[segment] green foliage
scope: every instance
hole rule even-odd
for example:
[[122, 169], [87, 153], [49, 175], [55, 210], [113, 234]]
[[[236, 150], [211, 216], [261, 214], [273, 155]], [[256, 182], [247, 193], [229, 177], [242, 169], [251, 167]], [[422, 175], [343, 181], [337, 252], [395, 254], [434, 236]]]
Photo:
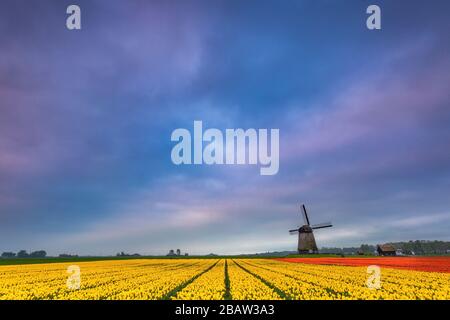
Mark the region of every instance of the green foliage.
[[21, 250], [17, 253], [17, 257], [20, 258], [25, 258], [29, 257], [29, 255], [25, 250]]
[[17, 255], [13, 252], [3, 252], [1, 256], [3, 258], [12, 258], [16, 256]]
[[230, 290], [230, 283], [228, 271], [228, 264], [226, 259], [225, 261], [225, 267], [224, 265], [225, 270], [224, 275], [225, 273], [224, 279], [225, 287], [224, 300], [232, 300], [232, 298]]
[[396, 249], [400, 249], [406, 254], [411, 254], [412, 251], [417, 255], [437, 255], [446, 254], [450, 249], [450, 241], [435, 241], [415, 240], [417, 241], [401, 242], [397, 242], [391, 243]]

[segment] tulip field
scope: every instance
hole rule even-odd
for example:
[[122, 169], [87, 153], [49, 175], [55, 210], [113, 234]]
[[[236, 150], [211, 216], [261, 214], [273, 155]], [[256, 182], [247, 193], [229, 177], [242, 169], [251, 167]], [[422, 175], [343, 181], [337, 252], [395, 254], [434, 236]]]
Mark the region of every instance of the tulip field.
[[[146, 259], [110, 260], [90, 262], [52, 263], [0, 266], [0, 300], [56, 299], [73, 300], [103, 299], [108, 300], [148, 299], [183, 300], [220, 300], [224, 299], [243, 300], [257, 300], [344, 299], [450, 299], [450, 273], [405, 270], [381, 267], [379, 288], [372, 288], [367, 285], [369, 275], [366, 266], [325, 265], [306, 263], [295, 263], [271, 259], [193, 259]], [[75, 264], [79, 272], [76, 286], [70, 286], [74, 276], [71, 272]]]

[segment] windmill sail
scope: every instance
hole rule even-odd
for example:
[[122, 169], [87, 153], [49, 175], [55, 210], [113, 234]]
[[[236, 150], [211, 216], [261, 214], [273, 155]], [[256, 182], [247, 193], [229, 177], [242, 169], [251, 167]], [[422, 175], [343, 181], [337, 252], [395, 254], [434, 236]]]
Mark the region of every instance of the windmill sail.
[[306, 208], [304, 204], [302, 204], [302, 211], [304, 220], [306, 225], [310, 225], [309, 219], [307, 213]]
[[319, 229], [323, 228], [332, 227], [332, 226], [331, 222], [325, 222], [327, 223], [316, 224], [311, 226], [312, 229]]

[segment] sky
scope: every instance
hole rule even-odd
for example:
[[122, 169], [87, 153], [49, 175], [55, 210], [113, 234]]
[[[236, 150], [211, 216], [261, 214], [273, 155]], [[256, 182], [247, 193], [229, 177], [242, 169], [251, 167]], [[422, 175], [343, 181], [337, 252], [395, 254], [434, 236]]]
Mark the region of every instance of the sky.
[[[448, 1], [267, 1], [263, 0], [191, 1], [109, 1], [5, 0], [0, 2], [0, 251], [45, 250], [50, 254], [108, 255], [122, 252], [161, 255], [178, 248], [191, 254], [228, 254], [296, 250], [297, 238], [287, 231], [301, 225], [300, 203], [306, 203], [312, 224], [331, 221], [334, 227], [315, 231], [318, 247], [337, 247], [411, 240], [450, 240], [450, 25]], [[280, 166], [277, 175], [261, 176], [257, 165], [174, 165], [171, 160], [171, 132], [179, 127], [193, 131], [194, 120], [202, 120], [204, 128], [280, 129]], [[66, 7], [72, 3], [81, 7], [82, 30], [66, 29]], [[381, 7], [382, 30], [368, 30], [366, 7], [374, 3]]]

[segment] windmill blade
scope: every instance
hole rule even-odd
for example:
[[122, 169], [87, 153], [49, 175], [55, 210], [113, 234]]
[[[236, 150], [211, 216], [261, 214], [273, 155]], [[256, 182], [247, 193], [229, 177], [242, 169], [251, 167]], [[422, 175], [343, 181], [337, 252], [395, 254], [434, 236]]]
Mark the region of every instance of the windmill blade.
[[298, 232], [300, 230], [296, 229], [292, 229], [294, 230], [289, 230], [289, 233], [294, 234]]
[[319, 229], [323, 228], [332, 227], [332, 226], [331, 222], [325, 222], [327, 223], [316, 224], [311, 226], [312, 229]]
[[302, 210], [303, 216], [305, 223], [305, 224], [309, 226], [310, 224], [306, 209], [305, 205], [303, 203], [302, 205]]

